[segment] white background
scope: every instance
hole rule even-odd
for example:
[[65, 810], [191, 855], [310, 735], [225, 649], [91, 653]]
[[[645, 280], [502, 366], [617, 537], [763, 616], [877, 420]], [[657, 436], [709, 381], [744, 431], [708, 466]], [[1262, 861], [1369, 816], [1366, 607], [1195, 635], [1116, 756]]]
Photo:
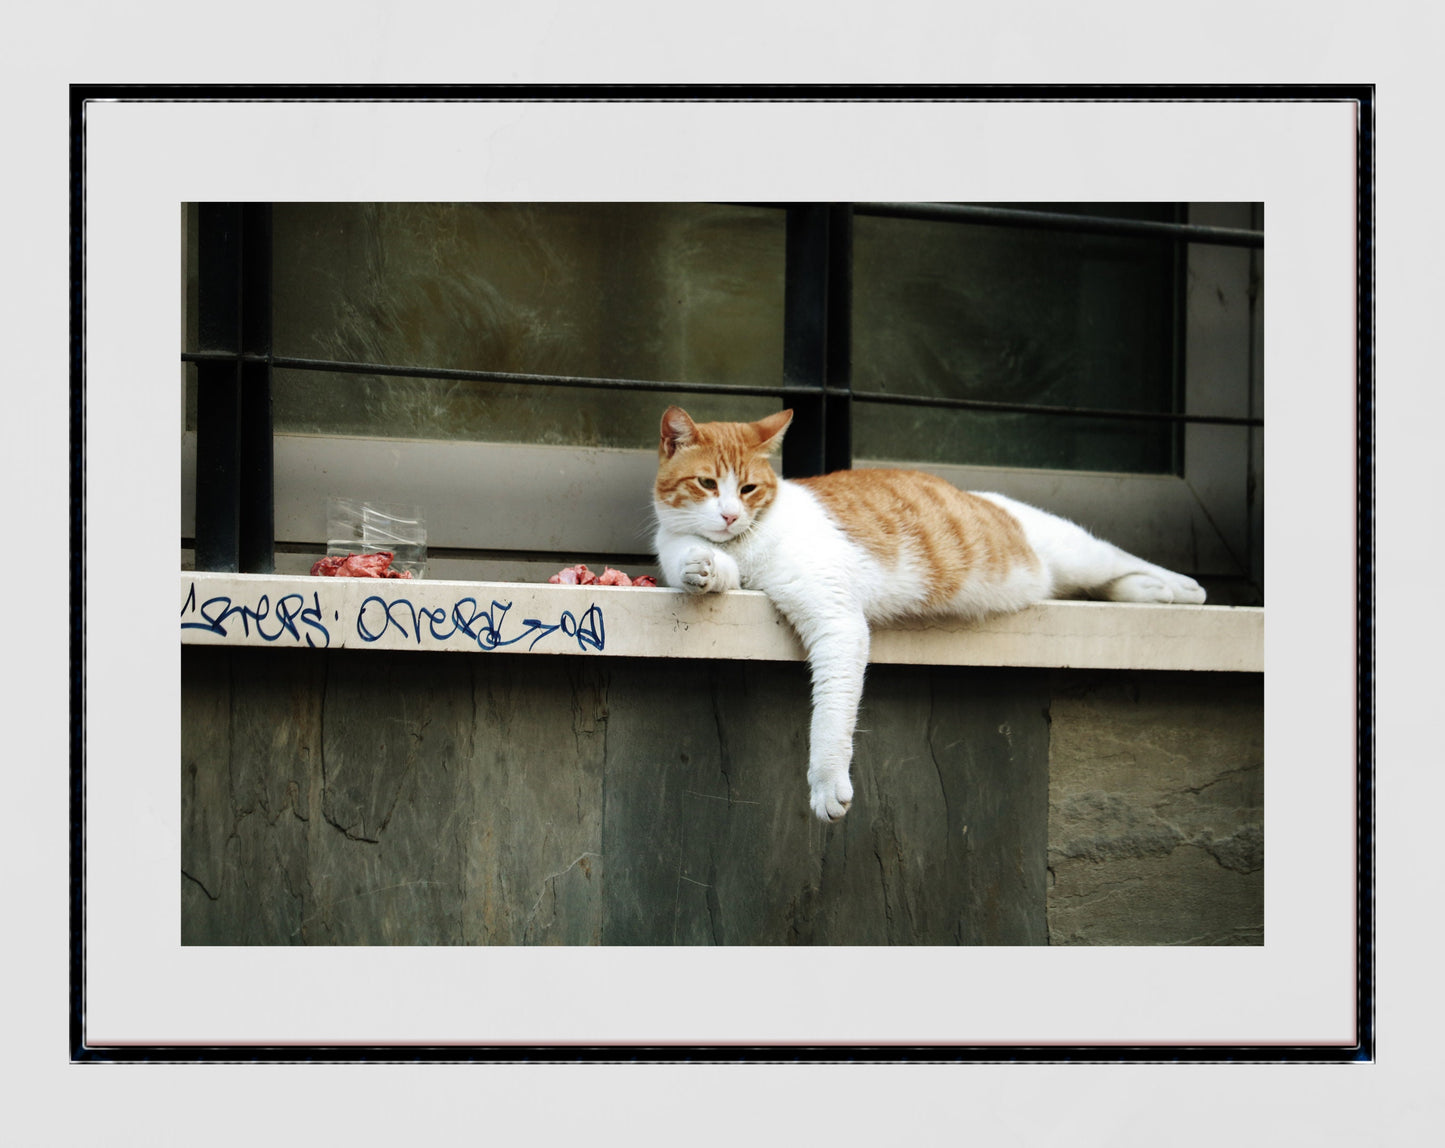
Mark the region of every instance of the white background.
[[[1353, 615], [1334, 606], [1353, 599], [1354, 107], [1346, 103], [1121, 104], [580, 103], [507, 105], [93, 104], [87, 113], [87, 441], [89, 570], [107, 569], [88, 600], [87, 850], [98, 861], [87, 866], [88, 1034], [94, 1044], [174, 1042], [679, 1043], [1350, 1043], [1355, 1019]], [[1266, 218], [1267, 540], [1266, 921], [1264, 949], [1039, 950], [859, 949], [784, 950], [262, 949], [179, 948], [178, 662], [171, 555], [179, 517], [176, 388], [154, 383], [176, 374], [179, 204], [186, 199], [454, 199], [471, 198], [802, 200], [1263, 200]], [[105, 557], [142, 539], [151, 560], [117, 566]], [[138, 691], [135, 661], [158, 667]], [[236, 155], [267, 157], [242, 174]], [[731, 985], [727, 992], [699, 995], [698, 984]], [[145, 469], [134, 466], [138, 442], [148, 443]]]
[[[114, 107], [92, 110], [87, 481], [90, 585], [87, 596], [91, 1039], [506, 1039], [825, 1041], [1332, 1040], [1349, 1021], [1351, 838], [1353, 567], [1352, 345], [1353, 137], [1337, 111], [1302, 105], [1129, 105], [1023, 106], [515, 105], [499, 108]], [[1262, 199], [1266, 202], [1268, 439], [1267, 942], [1263, 950], [866, 952], [182, 951], [176, 942], [177, 645], [169, 618], [174, 592], [178, 203], [189, 198]], [[495, 18], [486, 5], [327, 5], [325, 17], [261, 2], [233, 22], [176, 5], [55, 5], [12, 38], [7, 82], [13, 233], [5, 312], [21, 357], [7, 421], [7, 486], [23, 513], [16, 583], [45, 589], [13, 613], [10, 647], [31, 682], [17, 697], [6, 867], [13, 883], [10, 1081], [20, 1086], [22, 1142], [236, 1142], [283, 1127], [418, 1138], [429, 1132], [592, 1132], [624, 1113], [634, 1134], [655, 1129], [703, 1142], [809, 1127], [874, 1140], [1066, 1135], [1083, 1144], [1234, 1139], [1337, 1143], [1392, 1126], [1413, 1139], [1426, 1112], [1439, 1114], [1425, 1020], [1440, 1003], [1425, 966], [1426, 813], [1441, 788], [1422, 739], [1429, 677], [1409, 663], [1439, 615], [1428, 579], [1379, 571], [1378, 613], [1409, 609], [1409, 644], [1380, 639], [1379, 1066], [580, 1067], [67, 1067], [65, 592], [43, 559], [66, 551], [66, 82], [894, 81], [899, 82], [1378, 82], [1381, 86], [1381, 393], [1405, 400], [1380, 411], [1380, 521], [1405, 524], [1431, 455], [1386, 437], [1440, 412], [1428, 359], [1404, 360], [1431, 330], [1438, 290], [1402, 275], [1436, 252], [1409, 208], [1427, 203], [1424, 70], [1411, 77], [1407, 46], [1439, 39], [1439, 19], [1426, 7], [1375, 5], [1370, 28], [1350, 25], [1320, 5], [1289, 21], [1267, 6], [1215, 6], [1205, 27], [1162, 27], [1152, 5], [1017, 5], [972, 18], [958, 5], [816, 9], [738, 4], [683, 20], [674, 7], [537, 5]], [[1396, 570], [1433, 568], [1435, 542], [1402, 536], [1412, 553]], [[620, 11], [639, 15], [635, 33], [618, 37]]]

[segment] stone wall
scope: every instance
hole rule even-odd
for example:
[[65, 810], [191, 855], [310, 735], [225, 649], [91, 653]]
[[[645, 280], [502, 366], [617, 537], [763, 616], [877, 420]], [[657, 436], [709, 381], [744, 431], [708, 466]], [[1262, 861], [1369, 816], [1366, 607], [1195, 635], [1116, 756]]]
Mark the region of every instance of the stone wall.
[[1133, 674], [897, 666], [871, 667], [857, 743], [854, 809], [838, 827], [815, 821], [805, 792], [808, 675], [801, 663], [182, 647], [182, 940], [189, 944], [823, 944], [1260, 943], [1258, 748], [1241, 729], [1260, 723], [1258, 678], [1250, 675]]
[[1211, 945], [1263, 944], [1263, 684], [1261, 675], [1112, 673], [1057, 676], [1051, 710], [1048, 919], [1050, 944], [1168, 944]]

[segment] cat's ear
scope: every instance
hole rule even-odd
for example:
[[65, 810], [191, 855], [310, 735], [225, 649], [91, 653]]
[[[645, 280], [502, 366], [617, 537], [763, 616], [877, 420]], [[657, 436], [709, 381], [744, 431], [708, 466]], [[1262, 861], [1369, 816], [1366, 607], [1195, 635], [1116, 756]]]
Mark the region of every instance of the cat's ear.
[[661, 424], [660, 455], [665, 459], [673, 457], [680, 448], [692, 444], [696, 439], [696, 426], [688, 414], [680, 407], [670, 406], [663, 415]]
[[780, 446], [784, 433], [792, 421], [793, 413], [791, 409], [786, 409], [752, 424], [760, 437], [759, 450], [771, 454]]

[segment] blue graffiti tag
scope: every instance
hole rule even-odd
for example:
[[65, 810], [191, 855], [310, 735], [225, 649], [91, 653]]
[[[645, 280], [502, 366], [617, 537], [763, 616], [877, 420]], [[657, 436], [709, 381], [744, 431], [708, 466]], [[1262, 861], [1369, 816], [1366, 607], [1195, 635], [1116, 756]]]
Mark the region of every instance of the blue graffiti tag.
[[[605, 646], [605, 627], [602, 609], [593, 602], [579, 617], [565, 610], [554, 624], [535, 618], [511, 618], [513, 603], [494, 600], [484, 609], [473, 596], [456, 599], [449, 608], [420, 606], [407, 599], [369, 595], [359, 605], [355, 619], [355, 632], [364, 643], [375, 643], [394, 631], [404, 640], [422, 646], [426, 641], [444, 643], [459, 635], [486, 652], [524, 644], [527, 651], [558, 632], [576, 642], [579, 651], [602, 651]], [[268, 644], [285, 638], [314, 647], [330, 647], [330, 633], [324, 621], [318, 592], [312, 591], [309, 607], [302, 593], [286, 593], [273, 603], [269, 595], [261, 594], [253, 604], [239, 603], [223, 594], [199, 602], [194, 581], [181, 611], [183, 629], [197, 629], [225, 638], [237, 633], [249, 640], [253, 631]]]
[[356, 622], [358, 636], [367, 643], [378, 641], [393, 627], [405, 639], [421, 644], [425, 635], [436, 641], [445, 641], [460, 633], [483, 649], [489, 651], [512, 646], [531, 638], [526, 650], [533, 650], [538, 642], [559, 631], [576, 641], [580, 650], [602, 650], [605, 645], [605, 626], [602, 610], [594, 602], [579, 619], [570, 611], [564, 611], [555, 625], [531, 618], [520, 620], [521, 632], [507, 636], [504, 630], [512, 604], [493, 600], [487, 609], [480, 608], [476, 599], [468, 597], [457, 600], [450, 610], [418, 608], [407, 599], [395, 599], [389, 602], [377, 595], [371, 595], [361, 603]]
[[[249, 637], [253, 624], [258, 636], [266, 642], [274, 642], [288, 635], [299, 643], [303, 638], [308, 646], [315, 648], [318, 644], [311, 631], [319, 632], [321, 649], [330, 646], [330, 634], [323, 622], [318, 595], [312, 592], [312, 606], [306, 607], [304, 595], [297, 593], [284, 595], [276, 601], [274, 616], [269, 595], [261, 594], [254, 607], [234, 604], [229, 596], [219, 595], [198, 604], [194, 581], [181, 612], [182, 618], [199, 614], [202, 621], [182, 621], [181, 628], [205, 630], [223, 637], [228, 637], [227, 624], [234, 618], [239, 618], [243, 635]], [[270, 632], [264, 623], [273, 618], [277, 628]], [[304, 635], [296, 623], [298, 619], [308, 628]]]

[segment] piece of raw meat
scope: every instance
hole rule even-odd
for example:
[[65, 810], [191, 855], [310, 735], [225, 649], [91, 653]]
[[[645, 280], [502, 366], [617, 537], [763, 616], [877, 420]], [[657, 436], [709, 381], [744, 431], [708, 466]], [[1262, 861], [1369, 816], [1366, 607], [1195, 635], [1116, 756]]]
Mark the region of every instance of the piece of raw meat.
[[393, 552], [382, 552], [356, 554], [323, 558], [314, 564], [311, 570], [312, 576], [388, 578], [412, 578], [412, 572], [392, 569], [390, 565], [394, 557]]
[[630, 587], [656, 587], [656, 580], [652, 576], [644, 575], [633, 578], [621, 571], [606, 566], [603, 574], [599, 576], [593, 572], [583, 563], [563, 569], [548, 579], [551, 584], [578, 585], [600, 585]]

